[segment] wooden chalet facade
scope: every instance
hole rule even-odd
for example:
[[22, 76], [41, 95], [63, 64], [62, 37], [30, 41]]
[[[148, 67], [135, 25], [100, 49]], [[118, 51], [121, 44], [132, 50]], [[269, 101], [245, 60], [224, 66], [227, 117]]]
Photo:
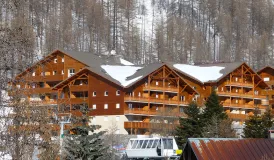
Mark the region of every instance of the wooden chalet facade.
[[[59, 116], [74, 114], [80, 117], [79, 105], [86, 104], [93, 110], [88, 114], [93, 117], [91, 123], [101, 125], [103, 130], [110, 128], [113, 123], [117, 126], [118, 133], [125, 134], [147, 134], [156, 128], [173, 128], [178, 125], [178, 117], [185, 116], [183, 111], [193, 100], [202, 106], [206, 99], [214, 89], [217, 93], [226, 111], [231, 118], [238, 121], [243, 121], [257, 107], [263, 111], [265, 110], [266, 97], [263, 93], [268, 86], [256, 72], [254, 72], [246, 63], [213, 64], [210, 66], [218, 66], [222, 69], [219, 77], [208, 81], [202, 81], [194, 76], [181, 69], [176, 68], [176, 64], [166, 63], [158, 63], [141, 66], [137, 66], [126, 63], [126, 65], [121, 57], [114, 55], [105, 56], [82, 52], [62, 51], [57, 50], [20, 74], [15, 79], [16, 86], [24, 91], [26, 98], [29, 102], [41, 105], [49, 105], [55, 107], [58, 111]], [[198, 67], [202, 67], [211, 67], [207, 65]], [[161, 120], [156, 117], [163, 117]]]
[[272, 109], [272, 113], [274, 114], [274, 68], [270, 66], [267, 66], [263, 68], [257, 72], [260, 75], [264, 82], [268, 84], [269, 86], [269, 88], [264, 91], [263, 92], [262, 94], [266, 96], [268, 101], [265, 102], [268, 102], [271, 109]]

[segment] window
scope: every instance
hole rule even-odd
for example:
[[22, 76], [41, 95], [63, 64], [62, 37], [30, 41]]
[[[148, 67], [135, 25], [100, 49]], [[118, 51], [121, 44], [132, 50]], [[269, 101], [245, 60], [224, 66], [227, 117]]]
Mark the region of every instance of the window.
[[129, 103], [128, 106], [129, 109], [132, 109], [132, 103]]
[[236, 76], [235, 81], [238, 82], [238, 77], [237, 78]]
[[53, 71], [53, 75], [56, 75], [57, 73], [57, 71]]
[[185, 101], [185, 96], [181, 96], [181, 101]]
[[106, 116], [104, 116], [104, 121], [108, 121], [108, 117]]
[[120, 108], [120, 104], [118, 102], [116, 105], [117, 110], [118, 109]]
[[159, 81], [156, 81], [156, 85], [157, 87], [159, 83], [157, 82]]
[[96, 91], [93, 92], [93, 97], [96, 97]]
[[20, 85], [16, 85], [17, 88], [20, 89]]
[[238, 104], [238, 99], [236, 99], [235, 103]]
[[120, 120], [120, 116], [116, 116], [116, 121], [119, 121]]
[[156, 98], [158, 98], [158, 93], [156, 93]]
[[34, 73], [33, 71], [32, 76], [35, 76], [35, 72]]
[[55, 58], [54, 61], [54, 63], [57, 63], [57, 58]]
[[180, 113], [183, 113], [184, 112], [184, 108], [182, 107], [179, 108]]
[[104, 109], [108, 109], [108, 104], [104, 104]]
[[270, 81], [270, 78], [268, 77], [263, 78], [264, 81]]
[[141, 148], [144, 149], [147, 147], [148, 143], [149, 140], [145, 140]]
[[120, 90], [117, 90], [116, 93], [116, 95], [120, 95]]
[[64, 63], [64, 56], [62, 59], [62, 63]]
[[173, 149], [173, 140], [171, 139], [163, 139], [164, 150], [165, 149]]
[[92, 107], [94, 111], [96, 108], [96, 104], [93, 104], [93, 107]]
[[104, 96], [108, 96], [108, 91], [105, 91], [104, 94]]
[[68, 77], [72, 76], [75, 72], [75, 69], [68, 69]]
[[141, 93], [139, 91], [138, 96], [141, 97]]
[[154, 140], [149, 140], [147, 147], [147, 148], [151, 148], [152, 144], [153, 144]]
[[63, 75], [64, 74], [64, 70], [62, 70], [61, 74]]

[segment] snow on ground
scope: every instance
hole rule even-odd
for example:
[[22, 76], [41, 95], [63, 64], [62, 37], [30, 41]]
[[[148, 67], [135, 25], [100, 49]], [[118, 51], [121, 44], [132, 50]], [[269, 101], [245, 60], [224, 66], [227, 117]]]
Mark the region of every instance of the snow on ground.
[[121, 58], [120, 59], [120, 63], [124, 65], [134, 65], [134, 64]]
[[2, 152], [0, 152], [0, 160], [12, 160], [12, 157], [8, 154], [6, 154]]
[[126, 78], [134, 74], [137, 70], [142, 68], [143, 67], [130, 66], [126, 66], [108, 65], [101, 65], [101, 66], [107, 73], [109, 75], [114, 79], [120, 82], [121, 85], [125, 87], [126, 86], [140, 79], [142, 76], [137, 77], [129, 80]]
[[226, 67], [212, 66], [207, 67], [201, 66], [197, 66], [182, 64], [174, 64], [173, 66], [179, 70], [201, 81], [202, 82], [214, 81], [218, 79], [223, 75], [223, 74], [219, 72]]

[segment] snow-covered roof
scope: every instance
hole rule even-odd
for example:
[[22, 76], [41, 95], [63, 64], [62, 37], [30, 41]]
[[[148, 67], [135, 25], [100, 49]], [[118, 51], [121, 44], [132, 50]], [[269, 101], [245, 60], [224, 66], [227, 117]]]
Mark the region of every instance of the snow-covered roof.
[[109, 65], [101, 65], [101, 66], [106, 72], [106, 73], [114, 79], [118, 81], [121, 85], [125, 87], [132, 83], [133, 83], [143, 77], [144, 76], [139, 76], [132, 79], [127, 78], [138, 72], [136, 71], [143, 68], [142, 67], [132, 66], [127, 66]]
[[216, 66], [196, 66], [184, 64], [174, 64], [173, 66], [177, 69], [191, 76], [204, 83], [204, 82], [215, 81], [219, 79], [219, 78], [223, 76], [223, 73], [221, 73], [221, 69], [222, 70], [226, 67]]
[[120, 63], [124, 65], [134, 65], [134, 64], [128, 61], [123, 59], [124, 58], [120, 58]]

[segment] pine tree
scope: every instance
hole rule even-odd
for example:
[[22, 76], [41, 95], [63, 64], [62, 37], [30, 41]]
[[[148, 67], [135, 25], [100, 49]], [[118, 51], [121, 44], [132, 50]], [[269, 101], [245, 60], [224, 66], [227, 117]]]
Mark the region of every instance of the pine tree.
[[181, 146], [182, 146], [186, 143], [187, 139], [187, 138], [194, 137], [201, 137], [202, 133], [201, 118], [200, 120], [201, 115], [200, 111], [196, 103], [191, 103], [187, 108], [186, 106], [185, 113], [187, 114], [187, 118], [184, 118], [182, 117], [179, 119], [180, 125], [176, 128], [175, 133], [178, 145]]
[[273, 124], [273, 119], [272, 121], [273, 115], [271, 114], [271, 110], [268, 108], [265, 113], [261, 116], [259, 114], [259, 110], [257, 107], [254, 112], [254, 115], [249, 117], [249, 119], [245, 121], [244, 136], [246, 138], [267, 138], [268, 136], [268, 132], [269, 128], [271, 128]]
[[102, 145], [103, 141], [101, 138], [104, 133], [105, 132], [101, 131], [95, 134], [95, 130], [98, 129], [98, 126], [92, 125], [88, 125], [88, 120], [89, 120], [87, 115], [88, 111], [89, 111], [87, 105], [82, 105], [84, 106], [81, 106], [82, 117], [78, 120], [75, 121], [81, 121], [82, 125], [80, 126], [75, 127], [70, 130], [73, 134], [68, 134], [64, 140], [65, 159], [72, 160], [76, 159], [87, 160], [93, 160], [102, 158], [106, 150], [106, 149], [107, 148]]
[[249, 117], [249, 119], [245, 121], [245, 128], [243, 130], [245, 139], [246, 138], [265, 138], [264, 128], [262, 118], [259, 114], [259, 111], [257, 107], [254, 112], [254, 115]]
[[220, 103], [219, 98], [215, 91], [213, 91], [208, 98], [205, 104], [205, 108], [203, 112], [203, 117], [204, 121], [202, 122], [210, 122], [212, 120], [212, 116], [214, 115], [218, 117], [216, 118], [219, 120], [223, 120], [228, 118], [227, 114], [224, 111], [223, 107]]

